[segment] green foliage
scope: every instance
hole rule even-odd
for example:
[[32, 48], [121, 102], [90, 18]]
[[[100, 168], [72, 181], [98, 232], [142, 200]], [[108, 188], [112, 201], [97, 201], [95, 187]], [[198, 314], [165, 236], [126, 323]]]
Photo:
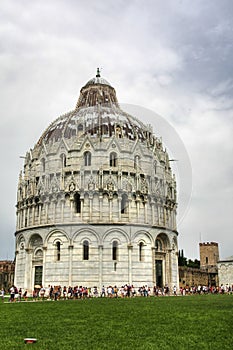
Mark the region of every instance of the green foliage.
[[[1, 303], [0, 308], [1, 315], [0, 324], [0, 348], [5, 350], [20, 349], [60, 350], [87, 349], [93, 350], [104, 349], [147, 349], [156, 350], [185, 349], [194, 350], [216, 349], [220, 348], [226, 350], [231, 349], [233, 341], [232, 328], [232, 317], [233, 295], [204, 295], [202, 296], [172, 297], [139, 297], [128, 299], [116, 299], [98, 298], [79, 300], [33, 302]], [[24, 344], [24, 337], [37, 337], [37, 344]]]
[[187, 262], [187, 258], [185, 257], [184, 256], [183, 250], [179, 250], [178, 259], [178, 265], [181, 266], [185, 266], [195, 268], [200, 268], [200, 261], [196, 259], [194, 261], [190, 259]]
[[189, 267], [196, 268], [200, 268], [200, 261], [196, 259], [194, 261], [190, 259], [189, 258], [187, 265]]

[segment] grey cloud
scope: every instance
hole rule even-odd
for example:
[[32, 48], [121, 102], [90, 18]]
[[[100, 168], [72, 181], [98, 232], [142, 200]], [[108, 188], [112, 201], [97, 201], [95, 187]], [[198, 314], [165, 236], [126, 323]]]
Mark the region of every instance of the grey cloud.
[[[49, 123], [60, 115], [74, 108], [81, 86], [94, 75], [97, 66], [103, 67], [102, 74], [115, 86], [120, 102], [140, 105], [155, 111], [167, 120], [176, 130], [184, 144], [191, 161], [193, 177], [193, 196], [188, 211], [179, 227], [180, 234], [179, 238], [180, 246], [189, 257], [198, 257], [199, 231], [202, 231], [202, 239], [219, 241], [221, 245], [221, 257], [231, 256], [232, 239], [228, 236], [232, 225], [232, 209], [230, 199], [233, 195], [232, 183], [232, 123], [233, 117], [232, 94], [232, 55], [232, 22], [233, 4], [231, 0], [216, 1], [193, 1], [191, 7], [189, 0], [143, 1], [109, 1], [105, 2], [91, 1], [39, 1], [41, 2], [7, 0], [2, 2], [0, 16], [0, 86], [1, 90], [0, 109], [0, 154], [4, 169], [1, 174], [1, 192], [3, 200], [1, 206], [1, 235], [0, 258], [14, 257], [15, 206], [17, 181], [22, 162], [19, 157], [33, 146]], [[8, 205], [4, 205], [6, 198]]]

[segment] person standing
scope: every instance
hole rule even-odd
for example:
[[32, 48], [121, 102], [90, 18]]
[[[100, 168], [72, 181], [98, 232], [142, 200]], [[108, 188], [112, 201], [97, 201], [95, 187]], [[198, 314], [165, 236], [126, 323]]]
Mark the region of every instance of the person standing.
[[13, 302], [15, 299], [15, 288], [13, 284], [12, 287], [10, 289], [10, 302]]
[[176, 296], [177, 296], [177, 288], [174, 284], [173, 291], [173, 295]]
[[102, 287], [101, 293], [101, 297], [105, 297], [106, 296], [104, 284]]
[[18, 301], [21, 301], [22, 297], [22, 288], [20, 287], [18, 291]]
[[4, 301], [4, 299], [5, 291], [3, 287], [1, 290], [1, 297], [3, 303]]

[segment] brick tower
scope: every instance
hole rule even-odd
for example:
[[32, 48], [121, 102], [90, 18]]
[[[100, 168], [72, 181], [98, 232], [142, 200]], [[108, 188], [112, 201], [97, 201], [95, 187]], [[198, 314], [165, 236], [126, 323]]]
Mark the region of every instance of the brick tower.
[[199, 243], [200, 251], [200, 267], [201, 269], [205, 269], [218, 266], [217, 265], [217, 263], [219, 259], [219, 252], [218, 243], [214, 242], [209, 242], [205, 243]]
[[200, 253], [200, 270], [204, 271], [208, 273], [208, 285], [218, 285], [218, 270], [217, 263], [219, 259], [219, 252], [218, 243], [214, 242], [208, 242], [204, 243], [199, 243]]

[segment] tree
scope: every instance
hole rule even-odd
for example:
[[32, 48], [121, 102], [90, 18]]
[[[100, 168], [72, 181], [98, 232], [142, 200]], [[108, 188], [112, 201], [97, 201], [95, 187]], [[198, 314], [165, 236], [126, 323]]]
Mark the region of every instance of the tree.
[[188, 260], [186, 259], [188, 258], [184, 257], [184, 254], [183, 249], [180, 251], [179, 249], [178, 258], [178, 265], [181, 266], [185, 266], [193, 268], [200, 268], [200, 261], [196, 259], [193, 261], [192, 259], [188, 259]]

